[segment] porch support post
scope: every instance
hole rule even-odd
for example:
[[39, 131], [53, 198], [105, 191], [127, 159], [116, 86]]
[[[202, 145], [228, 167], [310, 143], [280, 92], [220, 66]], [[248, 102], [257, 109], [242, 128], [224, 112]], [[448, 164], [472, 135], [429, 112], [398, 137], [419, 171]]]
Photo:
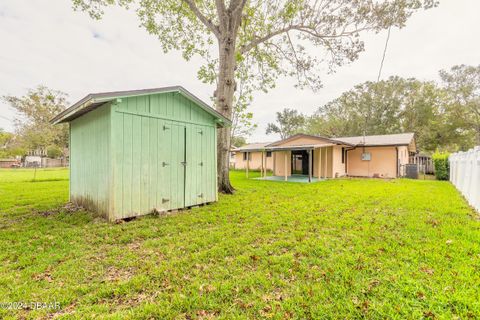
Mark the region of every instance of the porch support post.
[[276, 172], [276, 154], [273, 150], [272, 152], [273, 162], [273, 172], [272, 176], [275, 176]]
[[264, 175], [264, 152], [262, 149], [261, 156], [261, 176], [263, 179]]
[[284, 163], [284, 169], [285, 181], [287, 181], [288, 180], [287, 175], [287, 153], [289, 152], [285, 151], [283, 152], [285, 152]]
[[319, 150], [319, 159], [318, 174], [319, 178], [323, 178], [322, 171], [323, 171], [322, 168], [322, 153], [323, 147], [320, 147]]
[[308, 167], [308, 177], [310, 183], [312, 179], [312, 151], [311, 148], [308, 152], [309, 156]]
[[249, 172], [249, 163], [250, 153], [248, 152], [246, 152], [247, 159], [246, 170], [246, 177], [248, 180]]
[[325, 159], [324, 170], [324, 174], [325, 178], [328, 178], [328, 172], [327, 174], [328, 166], [328, 147], [325, 147]]

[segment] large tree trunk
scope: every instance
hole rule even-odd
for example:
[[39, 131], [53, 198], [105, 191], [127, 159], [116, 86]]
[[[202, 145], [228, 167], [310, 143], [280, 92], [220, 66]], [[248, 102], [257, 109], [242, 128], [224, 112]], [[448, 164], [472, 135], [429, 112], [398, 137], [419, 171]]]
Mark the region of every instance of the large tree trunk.
[[[232, 34], [219, 39], [219, 76], [215, 93], [216, 103], [216, 110], [231, 120], [232, 108], [235, 87], [234, 73], [235, 69], [235, 39], [234, 32], [230, 33]], [[218, 169], [217, 173], [218, 183], [218, 188], [220, 192], [230, 194], [235, 191], [230, 182], [229, 175], [229, 157], [231, 133], [231, 127], [217, 129], [217, 163]]]

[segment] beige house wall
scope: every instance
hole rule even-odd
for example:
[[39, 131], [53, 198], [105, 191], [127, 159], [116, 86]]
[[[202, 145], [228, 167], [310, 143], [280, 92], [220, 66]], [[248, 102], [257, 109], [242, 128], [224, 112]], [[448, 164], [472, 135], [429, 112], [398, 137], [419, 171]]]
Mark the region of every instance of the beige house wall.
[[[348, 175], [353, 176], [375, 177], [386, 178], [395, 178], [397, 175], [396, 154], [396, 147], [392, 146], [393, 147], [366, 147], [364, 148], [360, 147], [348, 151], [347, 162], [347, 167]], [[367, 152], [371, 153], [371, 161], [366, 161], [362, 160], [361, 157], [363, 152]], [[408, 161], [408, 152], [407, 154], [407, 163]]]
[[332, 172], [332, 176], [336, 178], [337, 177], [341, 177], [346, 175], [346, 170], [345, 172], [346, 164], [342, 162], [342, 147], [340, 146], [335, 146], [334, 145], [333, 150], [332, 167], [333, 165]]
[[275, 168], [274, 175], [279, 176], [285, 176], [285, 154], [287, 158], [286, 160], [286, 164], [287, 176], [291, 176], [291, 152], [289, 151], [275, 151], [277, 152], [273, 152], [273, 157], [275, 157], [274, 162], [275, 160]]
[[[250, 156], [249, 169], [252, 170], [261, 170], [262, 162], [262, 152], [250, 152]], [[247, 165], [247, 161], [245, 160], [244, 159], [244, 152], [236, 152], [235, 157], [235, 169], [246, 169]], [[272, 153], [272, 157], [266, 157], [266, 152], [264, 152], [264, 167], [265, 165], [268, 170], [273, 170], [273, 155]]]

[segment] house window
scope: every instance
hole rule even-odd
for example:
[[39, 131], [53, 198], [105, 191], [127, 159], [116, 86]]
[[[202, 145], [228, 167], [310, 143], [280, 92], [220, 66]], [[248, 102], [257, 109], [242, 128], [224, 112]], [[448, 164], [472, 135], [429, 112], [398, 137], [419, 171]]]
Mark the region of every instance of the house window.
[[272, 152], [271, 151], [267, 151], [266, 153], [266, 157], [271, 157], [272, 156]]
[[245, 152], [243, 154], [243, 160], [246, 161], [247, 159], [247, 154], [249, 153]]
[[345, 162], [345, 149], [343, 146], [341, 149], [342, 155], [342, 157], [341, 160], [342, 158], [341, 163], [344, 164]]

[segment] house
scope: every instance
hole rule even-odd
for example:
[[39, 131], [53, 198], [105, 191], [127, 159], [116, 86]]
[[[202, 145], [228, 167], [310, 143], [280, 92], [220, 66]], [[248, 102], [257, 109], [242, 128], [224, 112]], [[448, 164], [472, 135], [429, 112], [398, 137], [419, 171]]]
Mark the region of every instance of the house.
[[70, 201], [100, 213], [110, 220], [122, 219], [147, 214], [153, 211], [166, 211], [217, 201], [216, 156], [216, 128], [230, 125], [230, 121], [181, 86], [161, 88], [90, 94], [73, 105], [52, 119], [52, 123], [70, 123]]
[[[414, 133], [331, 138], [304, 134], [297, 134], [289, 138], [272, 143], [258, 143], [235, 149], [237, 154], [236, 159], [243, 159], [244, 167], [250, 169], [259, 168], [263, 171], [269, 164], [274, 176], [282, 177], [286, 180], [293, 175], [301, 175], [308, 176], [309, 180], [313, 178], [334, 178], [344, 176], [390, 178], [399, 177], [401, 168], [408, 163], [417, 152]], [[261, 160], [271, 158], [265, 162]]]
[[[266, 146], [272, 142], [267, 142], [265, 143], [253, 143], [242, 146], [243, 147], [233, 148], [231, 154], [233, 154], [235, 164], [234, 169], [247, 169], [247, 165], [249, 170], [260, 170], [264, 168], [271, 171], [273, 168], [272, 151], [267, 151], [262, 153]], [[247, 161], [247, 156], [248, 154], [249, 161]]]

